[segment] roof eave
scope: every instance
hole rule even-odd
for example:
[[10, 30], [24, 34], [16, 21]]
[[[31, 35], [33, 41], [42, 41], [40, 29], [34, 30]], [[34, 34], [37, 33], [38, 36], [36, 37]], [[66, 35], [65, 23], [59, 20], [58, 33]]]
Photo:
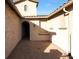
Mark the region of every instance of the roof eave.
[[13, 4], [13, 3], [9, 1], [8, 4], [9, 2], [9, 6], [11, 6], [11, 7], [20, 18], [27, 19], [32, 19], [30, 20], [34, 19], [32, 20], [37, 19], [41, 19], [48, 20], [48, 19], [52, 17], [50, 16], [53, 16], [59, 12], [63, 10], [62, 9], [67, 7], [71, 5], [72, 4], [74, 3], [71, 1], [70, 1], [63, 6], [58, 9], [54, 12], [46, 16], [26, 16], [22, 17], [22, 15], [20, 15], [19, 11], [17, 9]]
[[19, 12], [14, 4], [11, 0], [6, 0], [5, 2], [9, 5], [11, 9], [15, 12], [18, 17], [23, 18], [21, 14]]
[[[13, 4], [18, 4], [27, 0], [20, 0], [22, 1], [18, 1]], [[36, 3], [37, 3], [38, 6], [38, 2], [29, 0], [30, 1]]]
[[65, 5], [61, 7], [50, 14], [49, 13], [48, 18], [54, 15], [62, 10], [62, 9], [67, 7], [71, 5], [72, 3], [73, 5], [73, 1], [69, 1], [68, 3], [64, 4]]

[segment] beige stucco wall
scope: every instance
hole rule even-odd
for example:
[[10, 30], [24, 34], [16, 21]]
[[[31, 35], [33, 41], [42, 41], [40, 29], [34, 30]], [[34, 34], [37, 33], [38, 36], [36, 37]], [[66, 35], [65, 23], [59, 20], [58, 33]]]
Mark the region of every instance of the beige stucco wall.
[[[37, 15], [37, 10], [36, 5], [38, 4], [30, 1], [25, 1], [18, 4], [15, 4], [15, 5], [20, 13], [23, 17], [26, 16], [33, 16]], [[28, 6], [25, 8], [28, 10], [24, 11], [24, 5]]]
[[[36, 40], [41, 41], [42, 40], [46, 41], [44, 40], [49, 40], [49, 36], [50, 37], [48, 33], [45, 29], [41, 28], [41, 24], [39, 20], [33, 20], [35, 21], [31, 20], [30, 23], [30, 29], [31, 39], [29, 40]], [[35, 26], [34, 27], [34, 25], [35, 25]]]
[[17, 44], [20, 40], [21, 38], [21, 29], [20, 18], [13, 12], [15, 11], [12, 11], [10, 7], [6, 4], [5, 7], [5, 27], [6, 25], [5, 33], [6, 37], [5, 38], [5, 51], [6, 59], [8, 57]]

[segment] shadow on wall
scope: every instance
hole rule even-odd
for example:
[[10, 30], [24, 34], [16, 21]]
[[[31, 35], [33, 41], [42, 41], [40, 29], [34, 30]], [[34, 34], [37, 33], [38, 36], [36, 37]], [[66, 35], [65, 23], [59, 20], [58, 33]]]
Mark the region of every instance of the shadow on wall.
[[[37, 40], [48, 40], [51, 41], [51, 35], [56, 35], [56, 32], [50, 32], [48, 31], [46, 29], [41, 27], [41, 24], [39, 23], [39, 24], [36, 24], [30, 21], [23, 21], [22, 24], [24, 23], [29, 23], [29, 27], [28, 26], [24, 26], [27, 25], [27, 24], [22, 25], [22, 29], [23, 27], [27, 27], [24, 29], [26, 32], [22, 32], [22, 38], [24, 36], [23, 34], [25, 34], [25, 37], [27, 37], [28, 35], [30, 35], [30, 32], [29, 31], [30, 31], [30, 29], [33, 29], [31, 31], [32, 34], [31, 34], [33, 37], [37, 37], [35, 39], [37, 39]], [[35, 22], [37, 22], [37, 20], [34, 20]], [[30, 27], [30, 25], [32, 26]], [[27, 28], [30, 28], [30, 29]], [[27, 31], [27, 30], [29, 30]], [[29, 34], [28, 33], [29, 32]]]
[[69, 58], [69, 59], [73, 59], [72, 55], [71, 54], [71, 53], [68, 54]]
[[[40, 37], [37, 39], [42, 39], [41, 37], [45, 36], [44, 37], [43, 39], [47, 39], [48, 38], [48, 40], [52, 41], [51, 40], [51, 36], [56, 35], [56, 32], [51, 32], [47, 30], [48, 29], [44, 27], [44, 29], [42, 25], [41, 27], [41, 23], [37, 24], [30, 22], [32, 24], [33, 28], [33, 30], [32, 30], [35, 35], [38, 36]], [[46, 36], [47, 38], [45, 38]], [[35, 34], [35, 33], [36, 33], [37, 34]]]

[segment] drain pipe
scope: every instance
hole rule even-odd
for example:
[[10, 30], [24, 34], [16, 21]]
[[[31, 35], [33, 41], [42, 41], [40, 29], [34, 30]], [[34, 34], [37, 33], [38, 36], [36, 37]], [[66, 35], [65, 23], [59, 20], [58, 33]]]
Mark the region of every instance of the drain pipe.
[[69, 51], [68, 55], [71, 56], [71, 37], [70, 26], [69, 17], [69, 13], [70, 15], [69, 11], [66, 10], [66, 8], [63, 8], [63, 11], [66, 13], [65, 16], [68, 15], [68, 30], [69, 42]]
[[64, 7], [63, 10], [67, 15], [69, 15], [69, 11], [67, 11]]
[[65, 13], [69, 13], [69, 11], [67, 11], [64, 7], [63, 10]]

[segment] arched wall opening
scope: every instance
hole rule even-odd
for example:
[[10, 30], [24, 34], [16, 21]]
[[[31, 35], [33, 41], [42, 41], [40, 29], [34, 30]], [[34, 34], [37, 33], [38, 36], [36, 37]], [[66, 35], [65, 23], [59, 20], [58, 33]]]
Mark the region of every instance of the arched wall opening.
[[30, 40], [30, 26], [29, 22], [25, 21], [23, 22], [22, 23], [22, 39], [25, 39]]

